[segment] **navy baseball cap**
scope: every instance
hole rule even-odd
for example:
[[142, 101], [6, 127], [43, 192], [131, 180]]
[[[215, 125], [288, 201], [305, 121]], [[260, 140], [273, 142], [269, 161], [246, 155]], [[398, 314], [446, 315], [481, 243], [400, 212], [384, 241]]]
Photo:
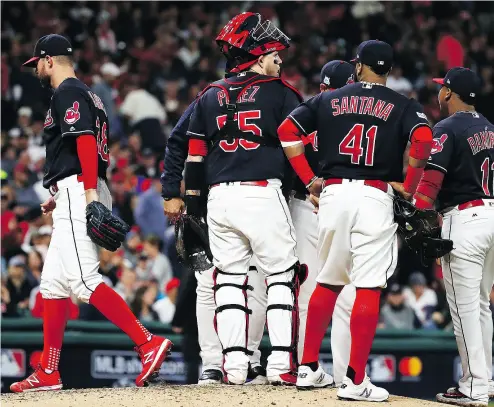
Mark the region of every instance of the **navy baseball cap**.
[[325, 85], [333, 89], [337, 89], [354, 82], [354, 66], [347, 62], [339, 60], [334, 60], [336, 61], [331, 61], [325, 64], [321, 71], [320, 79], [320, 83]]
[[350, 62], [359, 62], [370, 67], [376, 74], [382, 75], [387, 73], [391, 70], [393, 63], [393, 49], [388, 43], [377, 40], [369, 40], [361, 43], [358, 48], [356, 57]]
[[459, 95], [462, 101], [469, 104], [474, 104], [476, 97], [481, 88], [481, 82], [479, 77], [474, 72], [467, 68], [461, 67], [456, 67], [449, 70], [444, 78], [433, 78], [433, 81], [448, 88], [453, 92]]
[[39, 59], [47, 56], [48, 55], [52, 57], [55, 56], [71, 56], [73, 53], [72, 45], [68, 39], [60, 35], [56, 34], [50, 34], [42, 37], [38, 40], [35, 46], [33, 57], [24, 63], [23, 66], [32, 67], [36, 67]]

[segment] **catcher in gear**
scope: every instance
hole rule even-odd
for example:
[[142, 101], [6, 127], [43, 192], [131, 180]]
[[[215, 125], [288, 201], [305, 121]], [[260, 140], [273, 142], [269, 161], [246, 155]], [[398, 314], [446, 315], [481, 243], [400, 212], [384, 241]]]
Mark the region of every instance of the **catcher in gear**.
[[88, 235], [94, 243], [112, 252], [116, 251], [121, 245], [130, 229], [129, 225], [125, 223], [122, 219], [112, 214], [110, 210], [100, 202], [96, 201], [91, 201], [86, 208], [87, 230]]
[[394, 200], [394, 209], [395, 221], [398, 225], [398, 230], [405, 243], [421, 258], [425, 265], [427, 260], [440, 258], [453, 250], [453, 241], [448, 239], [441, 239], [442, 216], [433, 209], [419, 209], [411, 203], [397, 196]]

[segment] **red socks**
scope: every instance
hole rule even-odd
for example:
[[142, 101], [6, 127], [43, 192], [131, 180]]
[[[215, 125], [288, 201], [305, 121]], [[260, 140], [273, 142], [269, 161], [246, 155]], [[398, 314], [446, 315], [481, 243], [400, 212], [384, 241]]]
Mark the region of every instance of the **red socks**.
[[352, 341], [349, 365], [347, 372], [347, 376], [357, 385], [361, 383], [364, 379], [366, 366], [378, 323], [379, 315], [379, 306], [381, 289], [375, 289], [357, 288], [356, 295], [356, 299], [353, 308], [350, 321], [350, 328]]
[[151, 339], [151, 334], [140, 322], [132, 312], [122, 297], [104, 283], [100, 283], [96, 288], [89, 300], [90, 304], [94, 305], [106, 318], [128, 335], [135, 344], [139, 346], [147, 342]]
[[318, 363], [320, 348], [330, 322], [341, 287], [336, 292], [329, 288], [318, 283], [310, 299], [308, 309], [304, 347], [302, 360], [302, 364]]
[[65, 327], [68, 320], [71, 300], [69, 297], [64, 299], [43, 299], [44, 310], [43, 315], [43, 324], [44, 344], [43, 351], [40, 362], [41, 366], [46, 372], [58, 370], [58, 367], [62, 345]]

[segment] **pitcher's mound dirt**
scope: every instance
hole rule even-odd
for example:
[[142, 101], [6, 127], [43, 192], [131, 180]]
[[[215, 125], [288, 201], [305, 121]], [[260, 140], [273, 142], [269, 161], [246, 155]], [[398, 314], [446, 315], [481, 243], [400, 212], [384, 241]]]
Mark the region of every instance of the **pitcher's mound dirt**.
[[[205, 387], [187, 386], [158, 385], [147, 388], [114, 388], [71, 390], [52, 392], [41, 392], [17, 394], [2, 394], [1, 399], [1, 407], [140, 407], [274, 407], [285, 407], [328, 406], [343, 407], [370, 406], [371, 404], [363, 402], [351, 402], [337, 400], [336, 389], [323, 389], [312, 391], [298, 391], [294, 388], [263, 386], [245, 386], [241, 387], [227, 386], [211, 386]], [[422, 400], [393, 396], [384, 405], [390, 405], [402, 407], [428, 407], [439, 406], [439, 404]]]

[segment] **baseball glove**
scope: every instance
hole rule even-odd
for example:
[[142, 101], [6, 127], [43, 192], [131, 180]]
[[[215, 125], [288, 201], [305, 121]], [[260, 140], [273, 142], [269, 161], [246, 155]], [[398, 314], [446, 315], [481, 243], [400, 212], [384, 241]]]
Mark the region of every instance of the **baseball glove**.
[[442, 219], [439, 213], [432, 209], [426, 210], [418, 209], [411, 203], [399, 197], [395, 197], [394, 202], [394, 213], [395, 221], [398, 225], [398, 230], [404, 241], [413, 251], [419, 255], [424, 263], [432, 259], [439, 258], [449, 253], [453, 248], [453, 240], [441, 239], [441, 233]]
[[116, 216], [104, 205], [100, 202], [94, 201], [87, 205], [86, 209], [87, 229], [87, 234], [95, 244], [113, 252], [119, 248], [130, 228], [123, 220]]
[[208, 229], [207, 225], [203, 220], [191, 215], [184, 214], [175, 222], [176, 247], [178, 255], [181, 261], [194, 271], [204, 271], [212, 267], [212, 261], [213, 257], [209, 246]]

